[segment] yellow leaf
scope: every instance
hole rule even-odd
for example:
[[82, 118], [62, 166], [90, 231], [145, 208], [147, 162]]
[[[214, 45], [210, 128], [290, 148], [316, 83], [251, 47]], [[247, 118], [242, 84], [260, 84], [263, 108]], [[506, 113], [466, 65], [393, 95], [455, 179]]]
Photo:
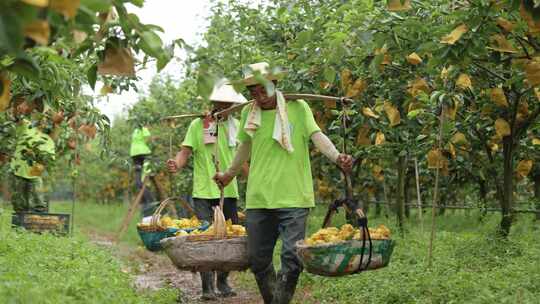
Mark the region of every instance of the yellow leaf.
[[347, 91], [349, 87], [352, 83], [352, 74], [350, 70], [346, 68], [342, 70], [340, 74], [341, 86], [343, 92], [347, 92]]
[[440, 75], [441, 79], [446, 81], [448, 78], [449, 73], [449, 69], [448, 69], [445, 67], [443, 67], [443, 68]]
[[329, 101], [331, 100], [325, 100], [324, 103], [325, 107], [329, 109], [335, 109], [337, 106], [337, 104], [335, 100]]
[[490, 38], [491, 42], [491, 49], [504, 53], [517, 53], [517, 51], [503, 35], [497, 34], [495, 35], [494, 35]]
[[511, 129], [509, 123], [505, 120], [501, 118], [499, 118], [495, 121], [495, 125], [496, 133], [497, 135], [502, 138], [502, 137], [509, 136], [511, 133]]
[[414, 52], [407, 56], [407, 60], [410, 64], [414, 65], [418, 65], [418, 64], [422, 63], [422, 60], [420, 56]]
[[443, 168], [444, 163], [443, 165], [442, 159], [443, 161], [443, 156], [440, 150], [438, 149], [433, 149], [428, 152], [427, 156], [428, 168], [431, 169]]
[[87, 36], [88, 36], [86, 32], [78, 30], [73, 30], [72, 33], [74, 42], [78, 44], [80, 44], [86, 40]]
[[49, 0], [21, 0], [21, 1], [30, 5], [36, 6], [39, 7], [47, 7], [49, 4]]
[[507, 99], [502, 88], [492, 88], [490, 94], [491, 101], [493, 101], [497, 106], [507, 108], [509, 105], [507, 101]]
[[381, 65], [390, 65], [392, 62], [392, 58], [390, 54], [386, 53], [385, 52], [383, 59], [381, 63]]
[[417, 96], [421, 93], [419, 92], [425, 92], [427, 95], [430, 91], [430, 88], [428, 84], [425, 79], [421, 78], [416, 78], [409, 86], [408, 92], [411, 96], [415, 97]]
[[456, 82], [456, 86], [459, 88], [464, 89], [472, 89], [472, 83], [470, 78], [467, 74], [461, 73], [463, 74], [460, 74]]
[[402, 4], [402, 0], [387, 0], [387, 8], [389, 11], [396, 12], [408, 11], [409, 10], [412, 8], [411, 5], [410, 0], [403, 0], [403, 2]]
[[371, 141], [369, 138], [369, 132], [370, 128], [369, 125], [365, 124], [358, 130], [356, 141], [357, 145], [371, 145]]
[[445, 106], [444, 109], [444, 116], [452, 121], [456, 119], [456, 117], [457, 111], [459, 107], [459, 103], [454, 100], [453, 106]]
[[367, 83], [365, 80], [361, 79], [357, 79], [352, 86], [349, 87], [346, 94], [346, 97], [352, 98], [356, 97], [362, 93], [367, 87]]
[[454, 160], [456, 157], [456, 151], [454, 145], [451, 143], [449, 143], [448, 146], [448, 151]]
[[457, 132], [452, 136], [451, 141], [452, 143], [456, 145], [467, 145], [468, 143], [468, 141], [465, 135], [466, 134], [464, 134], [460, 132]]
[[532, 140], [532, 144], [535, 145], [540, 145], [540, 139], [538, 138], [533, 138]]
[[318, 111], [319, 112], [315, 112], [314, 117], [315, 115], [315, 120], [317, 124], [320, 128], [324, 130], [326, 126], [327, 122], [327, 120], [322, 113]]
[[47, 45], [49, 42], [50, 30], [49, 23], [45, 20], [36, 20], [25, 26], [24, 31], [25, 36], [30, 38], [39, 44], [43, 45]]
[[384, 102], [384, 106], [383, 107], [386, 114], [390, 122], [390, 126], [393, 127], [399, 124], [400, 124], [400, 113], [398, 109], [395, 106], [389, 102]]
[[378, 119], [379, 117], [379, 115], [377, 115], [368, 107], [363, 107], [362, 109], [362, 113], [364, 116], [373, 118]]
[[411, 101], [408, 106], [407, 113], [412, 111], [424, 108], [424, 104], [420, 102], [416, 101]]
[[518, 178], [518, 179], [522, 179], [528, 176], [533, 166], [533, 161], [531, 160], [521, 160], [518, 164], [516, 170], [516, 174]]
[[381, 145], [385, 143], [385, 137], [384, 133], [383, 133], [379, 131], [380, 132], [377, 132], [375, 140], [375, 145]]
[[372, 173], [374, 177], [376, 180], [381, 182], [384, 181], [384, 174], [383, 169], [382, 167], [378, 165], [374, 165], [372, 168]]
[[109, 85], [105, 85], [101, 88], [100, 92], [101, 96], [102, 94], [103, 96], [113, 92], [113, 88]]
[[2, 86], [0, 88], [0, 112], [4, 111], [9, 107], [11, 98], [11, 82], [9, 78], [4, 74], [0, 74], [0, 81]]
[[497, 20], [497, 24], [506, 32], [510, 32], [513, 30], [514, 26], [514, 24], [506, 19], [499, 17]]
[[537, 99], [540, 101], [540, 89], [536, 88], [534, 88], [534, 92]]
[[540, 21], [536, 21], [531, 14], [527, 11], [522, 2], [520, 6], [520, 14], [522, 18], [526, 21], [529, 28], [529, 32], [533, 34], [539, 33], [540, 31]]
[[468, 31], [468, 27], [464, 24], [462, 24], [457, 27], [449, 34], [443, 37], [440, 42], [444, 44], [448, 44], [452, 45], [460, 39], [462, 35]]
[[105, 56], [103, 62], [98, 63], [98, 74], [101, 75], [126, 76], [135, 76], [134, 63], [134, 59], [129, 48], [119, 48], [109, 47], [105, 49]]
[[536, 86], [540, 84], [540, 62], [536, 60], [529, 60], [525, 65], [524, 67], [525, 75], [530, 86]]
[[80, 5], [80, 0], [50, 0], [50, 8], [60, 13], [69, 19], [75, 17], [77, 14], [78, 9]]
[[328, 90], [331, 86], [331, 84], [330, 83], [325, 81], [321, 81], [319, 84], [321, 88], [321, 89]]
[[519, 103], [518, 108], [518, 120], [520, 120], [519, 118], [520, 118], [519, 116], [524, 119], [528, 117], [529, 115], [529, 106], [527, 101], [525, 100], [521, 100]]

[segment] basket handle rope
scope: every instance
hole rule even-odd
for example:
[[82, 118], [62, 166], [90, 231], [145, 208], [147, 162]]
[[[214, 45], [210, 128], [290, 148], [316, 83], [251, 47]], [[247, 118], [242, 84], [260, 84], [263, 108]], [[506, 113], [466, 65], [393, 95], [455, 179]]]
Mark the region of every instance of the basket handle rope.
[[[214, 211], [213, 223], [214, 227], [214, 233], [216, 238], [225, 238], [227, 235], [226, 222], [225, 217], [223, 213], [224, 201], [224, 189], [223, 185], [219, 184], [218, 185], [220, 192], [219, 206], [213, 207]], [[213, 160], [215, 168], [216, 173], [220, 172], [219, 147], [219, 120], [215, 115], [214, 117], [216, 124], [216, 142], [214, 145], [214, 149]]]
[[168, 205], [171, 201], [173, 199], [169, 198], [168, 198], [163, 201], [160, 204], [156, 209], [153, 214], [150, 223], [150, 225], [155, 227], [158, 226], [160, 217], [161, 217], [161, 213]]

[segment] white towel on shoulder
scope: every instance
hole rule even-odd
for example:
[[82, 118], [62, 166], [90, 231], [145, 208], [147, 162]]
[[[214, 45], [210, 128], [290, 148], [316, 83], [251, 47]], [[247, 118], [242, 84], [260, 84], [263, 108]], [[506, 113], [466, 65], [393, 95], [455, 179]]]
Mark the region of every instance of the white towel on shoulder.
[[[273, 137], [287, 152], [292, 153], [294, 150], [291, 140], [291, 131], [289, 125], [286, 101], [281, 91], [275, 90], [277, 103], [276, 108], [276, 114], [273, 133]], [[245, 132], [251, 137], [261, 125], [261, 109], [258, 105], [254, 103], [251, 108], [250, 112], [248, 114], [244, 128]]]

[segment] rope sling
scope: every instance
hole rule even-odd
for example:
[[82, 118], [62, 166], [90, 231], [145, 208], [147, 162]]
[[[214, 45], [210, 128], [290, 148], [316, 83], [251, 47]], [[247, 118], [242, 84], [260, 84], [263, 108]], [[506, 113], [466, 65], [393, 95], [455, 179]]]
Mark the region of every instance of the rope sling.
[[[359, 267], [354, 273], [358, 273], [368, 269], [370, 262], [371, 264], [373, 249], [372, 242], [368, 227], [368, 221], [367, 217], [359, 206], [358, 202], [354, 197], [351, 177], [349, 172], [342, 170], [345, 182], [344, 193], [344, 198], [335, 200], [329, 207], [321, 228], [326, 228], [330, 225], [332, 216], [338, 212], [339, 207], [344, 207], [347, 213], [348, 213], [357, 221], [353, 222], [361, 231], [362, 235], [362, 243]], [[344, 154], [347, 154], [347, 125], [348, 117], [345, 105], [343, 109], [341, 130], [343, 141], [343, 145], [342, 150]], [[364, 253], [368, 251], [367, 263], [363, 267], [364, 259]]]

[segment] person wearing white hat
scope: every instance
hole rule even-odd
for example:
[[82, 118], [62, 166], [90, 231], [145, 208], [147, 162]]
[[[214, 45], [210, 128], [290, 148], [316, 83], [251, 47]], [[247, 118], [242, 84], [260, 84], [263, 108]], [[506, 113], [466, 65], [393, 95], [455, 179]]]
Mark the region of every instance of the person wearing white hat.
[[[339, 153], [327, 136], [322, 133], [315, 121], [309, 105], [303, 99], [286, 102], [282, 93], [274, 87], [284, 74], [278, 70], [271, 70], [267, 63], [250, 64], [250, 72], [242, 81], [255, 101], [253, 105], [246, 106], [242, 113], [241, 126], [238, 136], [240, 144], [230, 168], [214, 177], [217, 183], [224, 186], [229, 184], [239, 172], [242, 164], [250, 159], [250, 168], [246, 196], [246, 225], [248, 237], [248, 253], [252, 272], [254, 273], [260, 292], [266, 304], [285, 304], [290, 302], [294, 294], [299, 276], [302, 271], [302, 265], [295, 252], [295, 243], [305, 237], [306, 220], [310, 209], [315, 206], [309, 152], [310, 139], [319, 150], [333, 162], [337, 163], [343, 170], [350, 171], [352, 166], [352, 156]], [[281, 269], [277, 276], [272, 262], [274, 249], [278, 238], [282, 239], [281, 260]]]
[[[216, 123], [211, 114], [204, 118], [197, 118], [191, 122], [181, 148], [175, 159], [168, 159], [167, 165], [170, 172], [175, 173], [181, 170], [187, 163], [189, 159], [193, 154], [193, 197], [195, 213], [199, 219], [211, 222], [213, 214], [213, 207], [219, 205], [220, 191], [217, 185], [213, 182], [212, 178], [216, 172], [212, 157], [215, 152], [215, 146], [217, 142], [220, 165], [220, 171], [230, 167], [236, 148], [237, 140], [238, 121], [231, 116], [224, 117], [224, 121], [219, 121], [219, 131], [216, 135]], [[217, 272], [217, 288], [219, 292], [217, 295], [214, 286], [216, 274], [212, 272], [201, 272], [203, 300], [214, 300], [218, 296], [226, 297], [236, 295], [227, 282], [228, 273]], [[223, 85], [215, 88], [209, 99], [213, 102], [213, 112], [227, 108], [234, 104], [242, 103], [247, 101], [242, 95], [237, 93], [231, 85]], [[238, 191], [236, 179], [224, 189], [224, 214], [226, 219], [230, 219], [234, 225], [238, 223], [237, 205]]]

